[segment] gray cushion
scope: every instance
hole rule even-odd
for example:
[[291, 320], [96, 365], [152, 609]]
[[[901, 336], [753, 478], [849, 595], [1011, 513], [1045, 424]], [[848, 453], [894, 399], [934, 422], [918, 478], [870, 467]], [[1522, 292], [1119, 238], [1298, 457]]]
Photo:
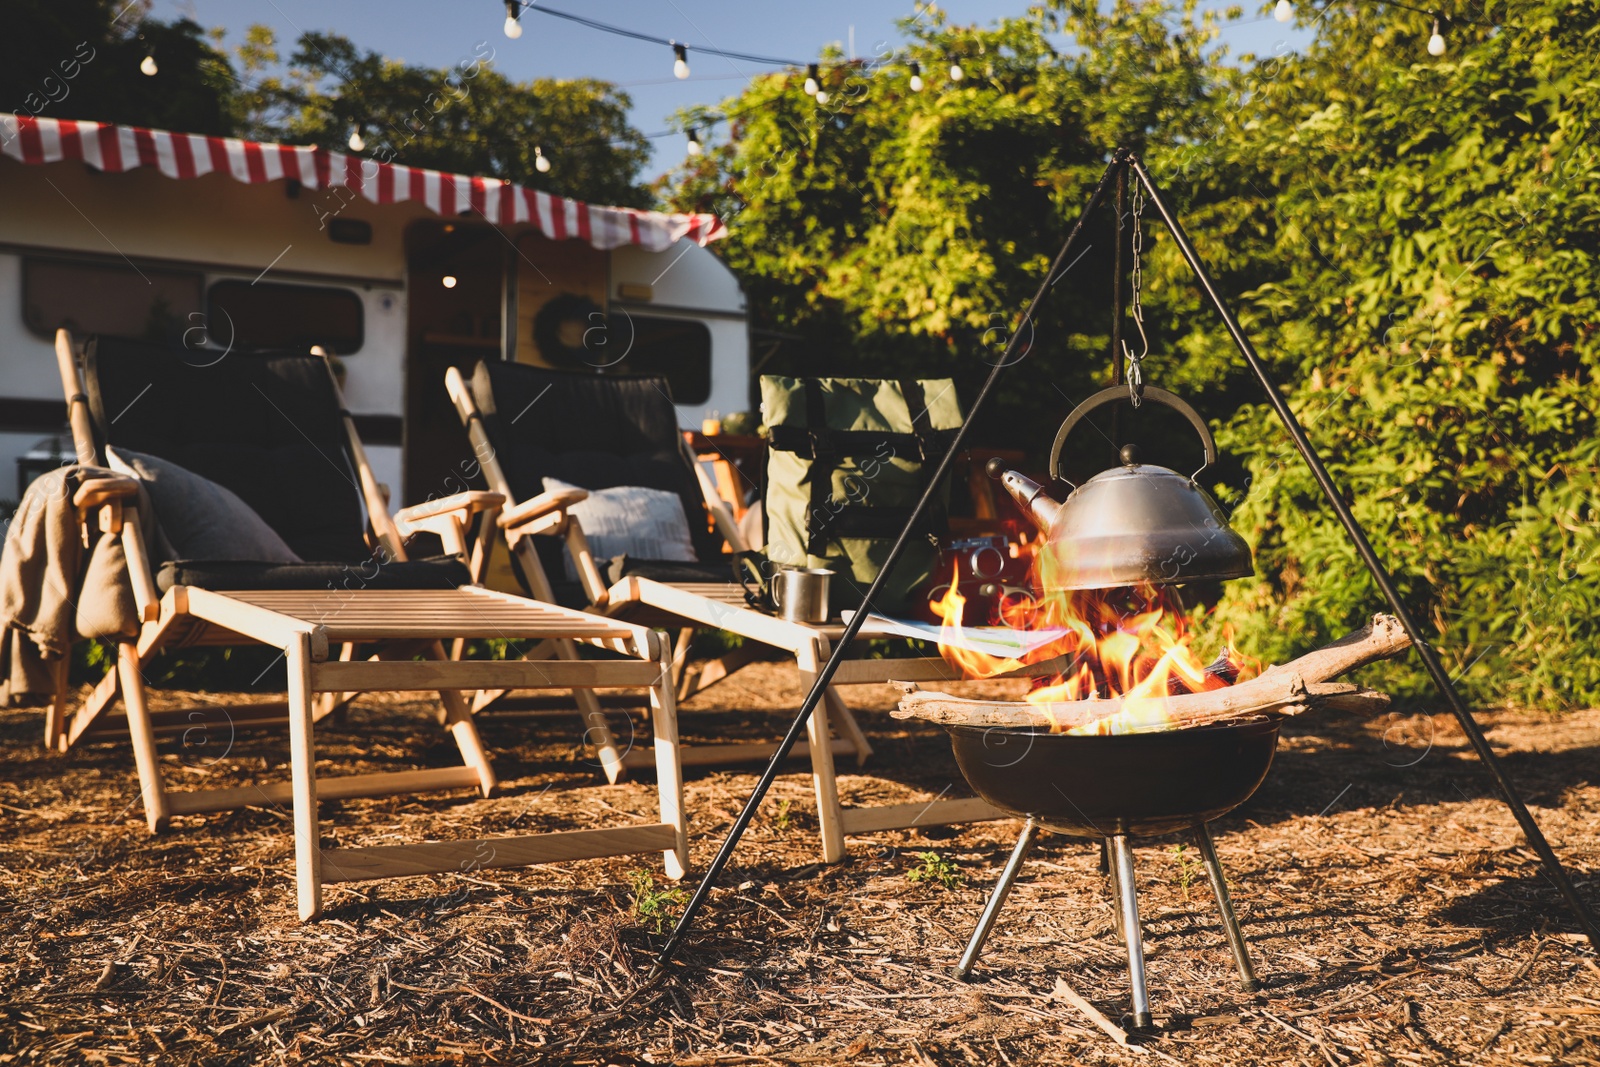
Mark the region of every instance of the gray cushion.
[[[624, 555], [659, 561], [694, 562], [697, 558], [681, 502], [676, 493], [637, 486], [619, 486], [600, 490], [589, 489], [588, 498], [566, 509], [580, 523], [595, 558], [601, 561]], [[543, 481], [545, 492], [555, 492], [580, 488], [547, 475]], [[564, 550], [564, 563], [568, 579], [576, 579], [577, 572], [569, 553]]]
[[138, 477], [148, 491], [166, 548], [166, 559], [247, 560], [274, 563], [297, 563], [301, 559], [288, 545], [251, 507], [229, 489], [168, 461], [136, 451], [107, 448], [111, 468]]

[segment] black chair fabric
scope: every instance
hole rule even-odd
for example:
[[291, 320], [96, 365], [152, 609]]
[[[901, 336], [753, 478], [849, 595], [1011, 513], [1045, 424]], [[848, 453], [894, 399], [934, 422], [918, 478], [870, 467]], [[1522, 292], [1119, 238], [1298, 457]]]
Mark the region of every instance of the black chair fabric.
[[163, 593], [176, 585], [223, 591], [372, 590], [454, 589], [471, 584], [469, 566], [457, 556], [419, 560], [361, 564], [325, 563], [268, 563], [252, 561], [200, 561], [184, 560], [168, 562], [157, 573], [157, 588]]
[[249, 504], [304, 560], [358, 562], [371, 558], [363, 536], [365, 521], [357, 478], [347, 456], [338, 399], [321, 358], [294, 355], [262, 356], [231, 354], [211, 363], [211, 354], [160, 344], [105, 337], [90, 341], [85, 358], [85, 387], [100, 444], [118, 446], [159, 456], [227, 487]]
[[[475, 368], [470, 384], [486, 431], [516, 499], [523, 500], [544, 492], [544, 478], [553, 477], [585, 489], [598, 490], [622, 486], [639, 486], [676, 493], [682, 501], [697, 557], [714, 562], [726, 579], [729, 570], [721, 561], [722, 541], [711, 528], [699, 485], [684, 447], [668, 385], [665, 378], [574, 373], [499, 361], [482, 361]], [[539, 538], [538, 550], [548, 576], [559, 585], [563, 569], [559, 539]]]

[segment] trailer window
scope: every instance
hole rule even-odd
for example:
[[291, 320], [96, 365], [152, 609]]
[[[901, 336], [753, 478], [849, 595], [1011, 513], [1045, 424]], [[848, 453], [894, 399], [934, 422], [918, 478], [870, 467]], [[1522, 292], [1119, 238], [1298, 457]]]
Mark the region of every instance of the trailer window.
[[363, 307], [359, 296], [348, 289], [329, 287], [224, 280], [211, 286], [209, 293], [209, 320], [212, 337], [220, 342], [231, 334], [234, 348], [246, 350], [306, 350], [318, 344], [331, 354], [348, 354], [359, 350], [363, 341]]
[[674, 403], [681, 405], [701, 405], [709, 399], [711, 391], [712, 348], [710, 331], [702, 321], [638, 316], [630, 313], [623, 323], [615, 324], [619, 316], [613, 315], [613, 332], [626, 336], [626, 322], [631, 319], [633, 343], [626, 356], [613, 368], [617, 373], [664, 376], [668, 381]]
[[128, 262], [101, 263], [26, 257], [23, 264], [23, 318], [31, 332], [51, 339], [58, 328], [67, 328], [79, 336], [100, 335], [141, 339], [177, 341], [187, 329], [200, 321], [202, 280], [200, 273], [138, 267]]

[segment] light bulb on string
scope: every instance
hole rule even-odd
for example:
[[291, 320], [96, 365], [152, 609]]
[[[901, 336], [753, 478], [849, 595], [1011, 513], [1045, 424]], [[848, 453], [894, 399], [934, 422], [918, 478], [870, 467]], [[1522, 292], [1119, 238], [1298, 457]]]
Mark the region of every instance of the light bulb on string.
[[910, 89], [914, 92], [921, 92], [924, 87], [924, 83], [920, 73], [920, 65], [916, 62], [910, 62], [909, 67], [910, 74], [909, 85]]
[[348, 146], [351, 151], [359, 153], [364, 151], [366, 146], [359, 123], [353, 130], [348, 140]]
[[679, 44], [672, 44], [675, 56], [673, 67], [674, 76], [681, 81], [690, 77], [690, 68], [687, 61], [686, 46]]
[[687, 140], [686, 149], [688, 156], [692, 157], [699, 156], [702, 151], [702, 146], [696, 128], [690, 128], [687, 132]]
[[159, 69], [158, 65], [152, 54], [147, 54], [140, 63], [139, 70], [146, 76], [154, 76], [158, 73]]
[[958, 82], [962, 80], [964, 76], [964, 72], [958, 61], [952, 61], [949, 71], [949, 76], [952, 81]]
[[807, 74], [803, 86], [803, 91], [808, 95], [815, 95], [819, 89], [819, 64], [813, 63], [808, 65]]
[[818, 104], [826, 104], [829, 99], [829, 94], [824, 90], [819, 89], [815, 95], [815, 99]]
[[1439, 20], [1435, 19], [1433, 25], [1433, 29], [1427, 45], [1427, 50], [1430, 55], [1436, 57], [1444, 55], [1446, 51], [1446, 42], [1440, 30]]
[[536, 145], [535, 150], [535, 168], [540, 173], [548, 173], [551, 169], [552, 164], [542, 151], [542, 147]]
[[451, 289], [456, 287], [458, 280], [456, 276], [446, 274], [441, 279], [441, 283], [444, 288]]
[[520, 38], [524, 32], [519, 20], [521, 8], [520, 0], [507, 0], [506, 5], [507, 16], [503, 26], [503, 30], [506, 37], [513, 40]]
[[1294, 13], [1294, 8], [1290, 0], [1278, 0], [1274, 10], [1274, 18], [1281, 23], [1286, 23], [1292, 20]]

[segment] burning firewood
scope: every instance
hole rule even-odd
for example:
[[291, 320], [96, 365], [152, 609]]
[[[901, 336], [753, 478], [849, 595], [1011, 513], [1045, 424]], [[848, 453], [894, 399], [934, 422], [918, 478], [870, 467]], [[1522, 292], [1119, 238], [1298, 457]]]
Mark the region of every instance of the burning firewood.
[[903, 719], [918, 718], [940, 723], [979, 726], [1026, 727], [1066, 730], [1087, 726], [1136, 707], [1142, 721], [1160, 721], [1159, 729], [1179, 729], [1256, 714], [1295, 715], [1313, 707], [1335, 710], [1378, 711], [1389, 704], [1388, 694], [1351, 684], [1331, 682], [1333, 678], [1365, 665], [1397, 655], [1410, 647], [1410, 640], [1394, 617], [1379, 613], [1367, 627], [1285, 664], [1270, 668], [1252, 680], [1206, 691], [1173, 696], [1120, 699], [1052, 701], [1041, 703], [979, 701], [936, 692], [922, 692], [914, 685], [901, 685], [906, 694], [892, 716]]

